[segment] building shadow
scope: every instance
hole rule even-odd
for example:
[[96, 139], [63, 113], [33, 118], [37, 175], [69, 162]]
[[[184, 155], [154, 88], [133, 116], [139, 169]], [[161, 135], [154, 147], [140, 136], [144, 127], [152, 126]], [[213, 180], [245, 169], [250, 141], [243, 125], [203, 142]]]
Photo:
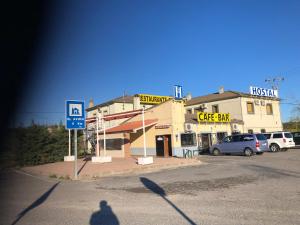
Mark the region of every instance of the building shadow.
[[147, 189], [156, 194], [160, 196], [169, 204], [185, 219], [188, 223], [192, 225], [196, 225], [196, 223], [191, 219], [181, 210], [173, 203], [166, 197], [166, 193], [163, 188], [162, 188], [157, 184], [149, 179], [145, 178], [146, 177], [141, 177], [140, 180]]
[[17, 224], [18, 221], [23, 217], [30, 211], [35, 208], [44, 203], [60, 182], [58, 182], [55, 184], [47, 191], [34, 202], [29, 206], [21, 212], [20, 212], [15, 220], [11, 225], [13, 225]]
[[99, 211], [93, 213], [90, 219], [89, 225], [118, 225], [120, 224], [118, 219], [116, 215], [113, 213], [112, 208], [106, 203], [108, 202], [104, 200], [102, 201], [101, 201], [99, 205], [100, 209]]

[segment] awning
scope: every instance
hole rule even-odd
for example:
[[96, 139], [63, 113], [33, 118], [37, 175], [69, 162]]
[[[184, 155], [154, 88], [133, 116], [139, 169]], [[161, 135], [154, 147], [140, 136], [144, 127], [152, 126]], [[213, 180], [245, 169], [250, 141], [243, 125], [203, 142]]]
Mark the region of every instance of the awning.
[[[141, 121], [135, 121], [131, 122], [128, 122], [112, 128], [107, 129], [106, 132], [107, 133], [122, 133], [127, 132], [131, 133], [143, 128], [143, 122]], [[145, 128], [157, 124], [158, 119], [147, 119], [149, 120], [145, 120]], [[100, 132], [103, 133], [103, 131]]]

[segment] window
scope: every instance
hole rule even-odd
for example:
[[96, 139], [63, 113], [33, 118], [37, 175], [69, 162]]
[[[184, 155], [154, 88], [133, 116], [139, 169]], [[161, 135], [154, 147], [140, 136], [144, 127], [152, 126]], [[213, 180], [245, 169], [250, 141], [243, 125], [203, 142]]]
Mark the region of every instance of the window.
[[265, 133], [266, 131], [266, 129], [261, 129], [261, 133]]
[[181, 145], [182, 147], [191, 146], [196, 146], [196, 134], [194, 133], [185, 133], [181, 134]]
[[[122, 148], [123, 140], [121, 138], [117, 138], [115, 139], [106, 139], [106, 150], [122, 150]], [[101, 140], [100, 143], [101, 149], [104, 149], [104, 140]]]
[[218, 105], [212, 105], [212, 113], [219, 113], [219, 110]]
[[187, 109], [187, 114], [192, 114], [192, 109]]
[[266, 136], [262, 134], [256, 134], [257, 140], [262, 141], [263, 140], [267, 140]]
[[233, 140], [232, 136], [228, 136], [224, 139], [224, 143], [225, 142], [229, 143], [232, 142], [232, 138]]
[[273, 138], [283, 138], [283, 137], [282, 133], [274, 133], [273, 136]]
[[249, 129], [248, 132], [249, 134], [253, 134], [253, 129]]
[[293, 137], [291, 133], [284, 133], [285, 138], [293, 138]]
[[242, 136], [240, 135], [234, 135], [233, 137], [232, 135], [232, 140], [233, 138], [232, 142], [237, 142], [241, 141]]
[[224, 137], [228, 136], [227, 135], [227, 132], [218, 132], [217, 135], [217, 140], [220, 141], [224, 139]]
[[247, 110], [248, 114], [254, 114], [254, 106], [253, 102], [247, 102]]
[[262, 134], [268, 139], [270, 139], [271, 135], [272, 134]]
[[268, 103], [267, 105], [266, 103], [266, 109], [267, 115], [273, 115], [273, 113], [272, 104]]
[[254, 139], [253, 135], [248, 135], [250, 134], [246, 135], [243, 135], [241, 139], [243, 140], [241, 141], [250, 141], [254, 140]]

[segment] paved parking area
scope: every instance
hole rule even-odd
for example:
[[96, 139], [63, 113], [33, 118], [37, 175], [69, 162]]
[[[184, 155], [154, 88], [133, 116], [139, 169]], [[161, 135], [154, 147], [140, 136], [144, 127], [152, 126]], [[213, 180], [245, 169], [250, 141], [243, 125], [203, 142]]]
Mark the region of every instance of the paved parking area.
[[199, 157], [205, 164], [145, 174], [108, 177], [89, 182], [75, 181], [68, 181], [38, 177], [33, 177], [11, 171], [4, 171], [0, 172], [1, 190], [1, 224], [39, 224], [43, 225], [58, 224], [131, 224], [203, 224], [207, 225], [216, 224], [224, 225], [243, 224], [289, 225], [300, 224], [300, 149], [294, 149], [286, 152], [268, 153], [251, 157], [235, 156], [221, 156], [215, 157], [207, 155]]

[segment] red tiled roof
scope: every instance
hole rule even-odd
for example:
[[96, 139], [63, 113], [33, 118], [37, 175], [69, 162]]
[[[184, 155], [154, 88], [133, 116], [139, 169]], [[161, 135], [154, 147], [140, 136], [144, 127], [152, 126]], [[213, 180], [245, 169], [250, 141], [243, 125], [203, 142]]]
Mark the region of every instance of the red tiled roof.
[[[117, 133], [130, 132], [134, 132], [136, 130], [142, 129], [143, 125], [142, 121], [135, 121], [126, 123], [120, 125], [106, 130], [106, 133]], [[149, 120], [145, 120], [145, 127], [148, 127], [156, 124], [158, 120], [156, 119], [147, 119]]]

